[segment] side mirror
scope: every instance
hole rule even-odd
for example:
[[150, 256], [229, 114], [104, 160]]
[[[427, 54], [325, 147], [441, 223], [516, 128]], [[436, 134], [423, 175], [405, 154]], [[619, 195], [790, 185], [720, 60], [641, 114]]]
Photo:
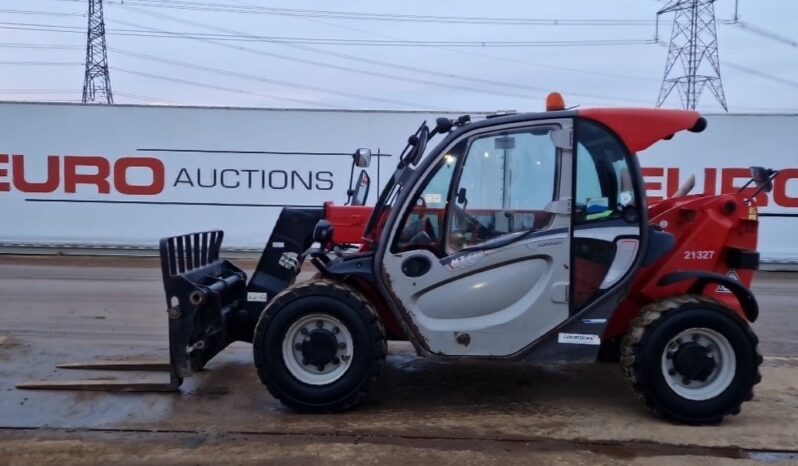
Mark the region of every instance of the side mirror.
[[356, 206], [363, 206], [367, 202], [370, 186], [370, 178], [365, 170], [361, 170], [358, 179], [355, 189], [352, 195], [352, 200], [351, 205]]
[[354, 160], [356, 166], [362, 168], [366, 168], [370, 166], [371, 153], [370, 149], [364, 148], [359, 148], [353, 155]]
[[753, 180], [759, 189], [760, 190], [766, 192], [771, 192], [773, 187], [772, 176], [776, 171], [759, 166], [754, 166], [750, 168], [750, 169]]

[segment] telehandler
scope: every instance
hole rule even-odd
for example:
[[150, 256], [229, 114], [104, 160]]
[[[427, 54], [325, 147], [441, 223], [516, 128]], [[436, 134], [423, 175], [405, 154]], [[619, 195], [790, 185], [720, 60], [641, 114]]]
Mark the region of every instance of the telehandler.
[[[162, 239], [160, 250], [169, 324], [171, 383], [161, 385], [81, 382], [25, 384], [29, 388], [173, 390], [233, 341], [252, 342], [257, 374], [273, 396], [297, 412], [334, 412], [354, 407], [373, 386], [383, 368], [387, 339], [410, 340], [419, 356], [445, 360], [526, 361], [539, 364], [617, 359], [634, 393], [650, 408], [670, 420], [693, 424], [717, 423], [725, 416], [738, 413], [760, 379], [758, 341], [750, 326], [760, 311], [749, 286], [759, 263], [757, 197], [770, 190], [777, 171], [752, 167], [752, 180], [735, 194], [689, 195], [690, 185], [671, 198], [649, 205], [636, 153], [681, 131], [702, 132], [707, 122], [697, 112], [659, 109], [567, 109], [556, 92], [548, 98], [546, 112], [498, 115], [471, 122], [470, 117], [439, 118], [431, 128], [424, 122], [409, 139], [396, 168], [373, 207], [365, 206], [371, 179], [362, 169], [345, 205], [283, 209], [250, 281], [242, 270], [219, 256], [223, 232], [211, 231]], [[370, 151], [361, 148], [354, 154], [352, 169], [369, 167]], [[294, 281], [307, 260], [318, 270], [313, 280]], [[426, 144], [437, 134], [442, 138], [429, 152]], [[125, 364], [104, 364], [116, 370]]]

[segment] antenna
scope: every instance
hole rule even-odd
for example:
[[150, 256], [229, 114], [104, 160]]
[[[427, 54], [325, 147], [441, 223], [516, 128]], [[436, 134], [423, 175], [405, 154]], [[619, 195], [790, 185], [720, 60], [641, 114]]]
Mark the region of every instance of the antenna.
[[[726, 100], [721, 79], [715, 13], [714, 6], [715, 0], [674, 0], [657, 12], [658, 16], [667, 13], [675, 13], [664, 75], [656, 107], [661, 107], [676, 88], [683, 106], [687, 110], [694, 110], [704, 90], [708, 88], [723, 108], [728, 112]], [[681, 74], [675, 69], [677, 62], [681, 64]]]
[[84, 83], [82, 97], [82, 103], [103, 103], [112, 104], [113, 100], [108, 65], [102, 0], [89, 0], [87, 41]]

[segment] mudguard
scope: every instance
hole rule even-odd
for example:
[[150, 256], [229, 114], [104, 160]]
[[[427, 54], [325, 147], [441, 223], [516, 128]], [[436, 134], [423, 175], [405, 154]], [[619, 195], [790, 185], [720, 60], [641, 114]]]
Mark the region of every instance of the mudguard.
[[667, 275], [661, 278], [656, 285], [661, 286], [668, 286], [681, 281], [691, 280], [695, 281], [688, 291], [691, 293], [702, 294], [705, 287], [709, 284], [717, 284], [726, 287], [737, 299], [744, 311], [747, 319], [751, 322], [755, 322], [759, 314], [759, 308], [756, 299], [751, 291], [741, 283], [725, 275], [711, 272], [701, 271], [679, 271]]

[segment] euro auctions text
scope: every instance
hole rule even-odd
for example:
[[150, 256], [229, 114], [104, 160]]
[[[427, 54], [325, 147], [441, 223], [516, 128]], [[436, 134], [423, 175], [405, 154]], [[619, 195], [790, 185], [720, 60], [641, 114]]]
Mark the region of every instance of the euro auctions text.
[[33, 157], [22, 154], [0, 154], [0, 192], [16, 191], [31, 194], [53, 193], [76, 194], [81, 186], [89, 187], [97, 194], [117, 194], [135, 196], [157, 196], [163, 193], [167, 186], [176, 189], [230, 189], [331, 191], [335, 186], [333, 172], [324, 170], [298, 169], [218, 168], [175, 167], [169, 171], [162, 160], [154, 157], [136, 156], [123, 156], [114, 160], [104, 156], [50, 155], [43, 157]]

